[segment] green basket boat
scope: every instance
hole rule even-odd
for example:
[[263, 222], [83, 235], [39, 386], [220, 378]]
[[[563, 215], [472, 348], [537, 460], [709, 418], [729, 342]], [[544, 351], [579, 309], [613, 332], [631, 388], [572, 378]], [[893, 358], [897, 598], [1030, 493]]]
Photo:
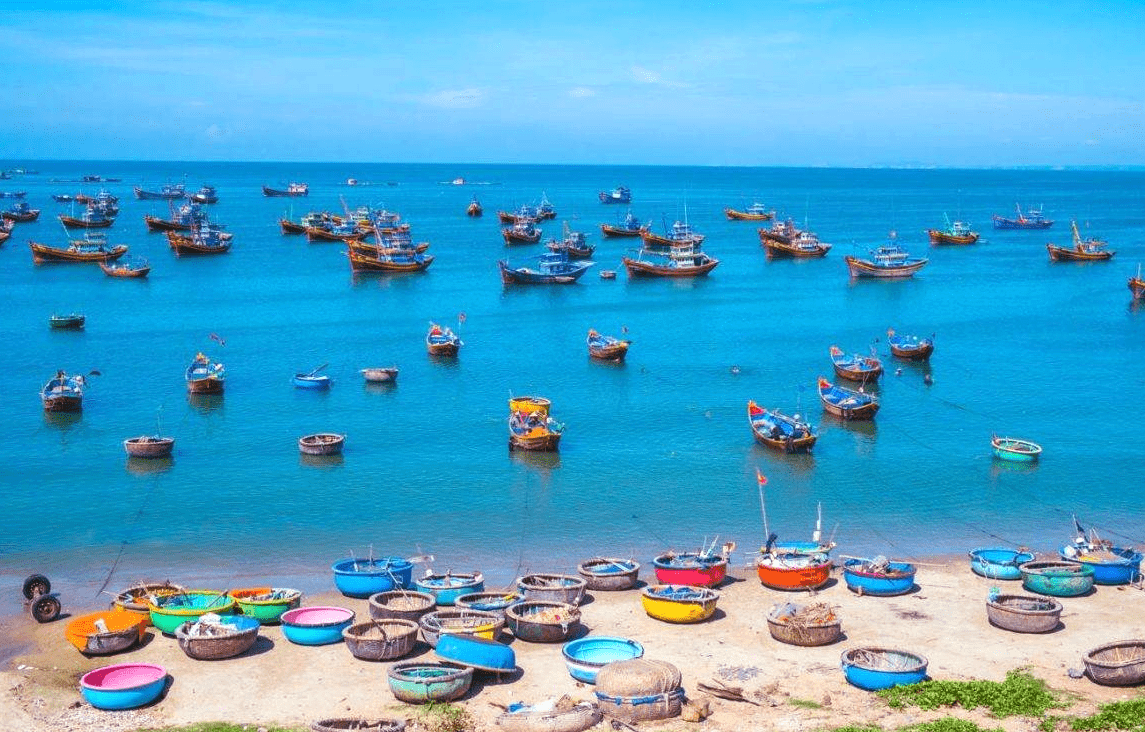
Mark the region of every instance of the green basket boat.
[[182, 623], [195, 620], [208, 613], [220, 615], [234, 615], [237, 601], [223, 592], [208, 590], [191, 590], [182, 593], [160, 596], [148, 602], [149, 611], [152, 624], [155, 628], [168, 635], [174, 635], [175, 631]]
[[243, 615], [257, 619], [261, 624], [279, 623], [282, 614], [288, 610], [299, 607], [302, 596], [301, 590], [287, 588], [255, 587], [230, 591], [229, 596], [237, 602], [238, 609]]
[[1092, 566], [1076, 562], [1056, 561], [1036, 561], [1022, 564], [1019, 568], [1022, 576], [1023, 588], [1039, 594], [1057, 597], [1071, 597], [1083, 595], [1091, 591], [1094, 586], [1094, 570]]

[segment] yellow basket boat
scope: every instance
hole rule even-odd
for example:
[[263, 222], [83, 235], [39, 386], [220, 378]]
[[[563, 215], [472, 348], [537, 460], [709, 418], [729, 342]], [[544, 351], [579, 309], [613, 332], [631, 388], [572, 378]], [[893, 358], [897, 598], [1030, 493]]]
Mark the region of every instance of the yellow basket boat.
[[675, 623], [696, 623], [709, 619], [715, 612], [720, 594], [708, 588], [679, 585], [654, 585], [643, 588], [641, 600], [644, 610], [649, 616], [659, 620]]

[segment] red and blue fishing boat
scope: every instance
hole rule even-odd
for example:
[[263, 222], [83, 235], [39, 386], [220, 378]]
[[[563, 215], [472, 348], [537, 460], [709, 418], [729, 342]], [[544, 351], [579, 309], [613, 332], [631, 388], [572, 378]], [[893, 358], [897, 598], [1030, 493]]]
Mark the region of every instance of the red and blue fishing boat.
[[624, 186], [618, 186], [611, 191], [606, 192], [604, 191], [598, 193], [598, 197], [601, 203], [608, 204], [627, 204], [631, 203], [631, 193], [630, 189]]
[[40, 393], [43, 409], [48, 412], [80, 412], [82, 408], [83, 393], [86, 383], [84, 375], [69, 375], [61, 370], [44, 385]]
[[908, 360], [928, 360], [934, 350], [934, 336], [922, 338], [912, 335], [898, 335], [894, 329], [888, 329], [887, 338], [892, 354], [897, 357]]
[[25, 201], [17, 201], [12, 206], [0, 213], [0, 216], [6, 220], [21, 223], [31, 222], [37, 220], [40, 214], [40, 209], [32, 209]]
[[225, 369], [222, 363], [213, 362], [204, 354], [200, 352], [196, 356], [186, 370], [185, 376], [188, 392], [194, 394], [222, 394], [225, 386]]
[[542, 192], [541, 200], [536, 209], [536, 216], [538, 220], [547, 220], [556, 218], [557, 214], [554, 206], [547, 198], [546, 194]]
[[471, 217], [481, 217], [483, 214], [483, 208], [475, 195], [474, 195], [466, 210], [467, 215]]
[[192, 202], [176, 208], [172, 207], [170, 219], [163, 219], [149, 214], [144, 216], [145, 223], [149, 232], [180, 231], [190, 231], [195, 223], [201, 223], [206, 220], [206, 216], [198, 203]]
[[879, 409], [879, 401], [875, 396], [861, 391], [856, 391], [832, 384], [821, 376], [818, 381], [818, 387], [820, 398], [824, 408], [827, 412], [845, 420], [872, 420]]
[[457, 356], [460, 348], [463, 344], [460, 338], [454, 334], [450, 328], [433, 323], [432, 322], [426, 337], [428, 354], [435, 356]]
[[523, 244], [532, 244], [540, 241], [542, 231], [531, 219], [517, 219], [512, 225], [502, 231], [503, 236], [506, 245]]
[[551, 239], [546, 246], [552, 252], [565, 252], [569, 259], [590, 259], [595, 251], [595, 247], [587, 243], [586, 236], [583, 232], [571, 231], [565, 222], [564, 227], [564, 236], [562, 240]]
[[817, 439], [817, 432], [809, 423], [799, 418], [799, 415], [789, 416], [781, 412], [768, 410], [759, 406], [753, 401], [748, 401], [748, 409], [749, 423], [756, 441], [764, 445], [787, 453], [810, 452]]
[[571, 261], [567, 253], [562, 251], [545, 253], [533, 258], [532, 264], [511, 265], [508, 260], [500, 260], [498, 264], [503, 284], [570, 284], [575, 282], [595, 263], [591, 261]]
[[192, 201], [201, 204], [214, 204], [218, 202], [217, 189], [213, 186], [204, 184], [193, 194], [189, 196]]
[[836, 374], [842, 378], [863, 383], [876, 382], [883, 372], [882, 362], [875, 356], [864, 356], [860, 354], [847, 355], [834, 344], [829, 350]]
[[219, 254], [228, 252], [232, 245], [232, 235], [223, 231], [221, 226], [202, 223], [194, 226], [188, 236], [171, 231], [166, 232], [169, 244], [176, 255], [193, 254]]
[[1013, 219], [1006, 218], [998, 215], [992, 215], [993, 228], [1009, 230], [1013, 229], [1028, 230], [1046, 229], [1052, 226], [1054, 222], [1044, 218], [1042, 208], [1030, 208], [1024, 215], [1019, 204], [1016, 204], [1017, 217]]

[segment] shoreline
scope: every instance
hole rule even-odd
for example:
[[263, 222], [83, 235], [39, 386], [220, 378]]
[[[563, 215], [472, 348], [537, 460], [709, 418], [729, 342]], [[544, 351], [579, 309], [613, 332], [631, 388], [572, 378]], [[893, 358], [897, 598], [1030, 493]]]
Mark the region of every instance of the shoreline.
[[[671, 661], [681, 669], [689, 698], [703, 698], [695, 684], [716, 679], [740, 687], [762, 706], [711, 699], [713, 714], [703, 729], [811, 730], [858, 723], [882, 725], [888, 729], [949, 715], [1016, 732], [1029, 728], [1024, 719], [994, 720], [981, 710], [895, 711], [869, 693], [846, 685], [838, 665], [844, 649], [862, 645], [899, 647], [927, 656], [932, 679], [1003, 679], [1007, 671], [1024, 666], [1056, 689], [1079, 697], [1064, 714], [1090, 713], [1097, 704], [1140, 696], [1138, 690], [1098, 686], [1087, 679], [1068, 678], [1067, 669], [1082, 667], [1081, 655], [1101, 643], [1145, 635], [1145, 592], [1133, 587], [1100, 587], [1090, 596], [1063, 599], [1062, 627], [1046, 635], [1016, 635], [987, 624], [983, 602], [991, 587], [1022, 593], [1020, 583], [991, 581], [972, 574], [965, 560], [946, 556], [919, 565], [916, 588], [907, 595], [885, 598], [855, 595], [846, 589], [840, 570], [834, 569], [831, 583], [813, 596], [768, 590], [743, 566], [730, 567], [714, 619], [695, 625], [672, 625], [651, 619], [640, 609], [639, 592], [595, 593], [582, 605], [583, 623], [589, 634], [631, 637], [646, 646], [646, 658]], [[277, 625], [262, 628], [260, 645], [242, 657], [214, 662], [193, 661], [182, 654], [174, 640], [156, 634], [140, 649], [108, 658], [84, 658], [62, 638], [66, 619], [39, 626], [26, 617], [0, 619], [6, 641], [25, 641], [28, 649], [10, 659], [1, 675], [0, 702], [33, 729], [51, 723], [59, 729], [112, 730], [224, 720], [245, 724], [306, 726], [318, 719], [337, 716], [410, 716], [417, 709], [395, 702], [388, 690], [384, 671], [391, 664], [358, 661], [342, 645], [301, 647], [286, 641]], [[475, 716], [478, 729], [495, 729], [496, 704], [529, 703], [564, 694], [589, 699], [593, 688], [577, 685], [566, 672], [558, 644], [535, 644], [512, 640], [520, 675], [500, 683], [479, 673], [472, 691], [459, 702]], [[93, 668], [129, 660], [165, 665], [174, 680], [165, 697], [154, 706], [128, 713], [99, 712], [81, 703], [75, 678]], [[769, 637], [765, 615], [772, 603], [825, 601], [836, 608], [846, 636], [832, 645], [809, 648], [784, 645]], [[331, 604], [356, 610], [359, 621], [369, 617], [366, 601], [347, 598], [332, 590], [305, 596], [303, 605]], [[433, 661], [433, 653], [421, 643], [412, 658]], [[649, 564], [642, 564], [642, 580], [654, 579]], [[80, 615], [86, 608], [65, 605], [65, 612]], [[243, 694], [234, 694], [236, 679], [242, 679]]]

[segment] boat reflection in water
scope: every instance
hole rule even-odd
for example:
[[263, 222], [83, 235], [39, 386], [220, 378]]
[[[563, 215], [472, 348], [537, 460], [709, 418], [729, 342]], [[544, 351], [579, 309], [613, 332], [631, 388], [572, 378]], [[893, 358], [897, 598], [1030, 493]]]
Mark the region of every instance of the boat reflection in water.
[[125, 466], [128, 473], [141, 477], [165, 473], [173, 467], [175, 459], [171, 456], [157, 458], [149, 458], [127, 457]]
[[340, 468], [344, 466], [344, 457], [341, 453], [329, 455], [313, 455], [300, 453], [300, 464], [307, 467], [322, 468], [331, 469], [336, 468]]
[[202, 414], [210, 414], [222, 411], [225, 402], [223, 394], [214, 394], [188, 393], [188, 402], [191, 407]]

